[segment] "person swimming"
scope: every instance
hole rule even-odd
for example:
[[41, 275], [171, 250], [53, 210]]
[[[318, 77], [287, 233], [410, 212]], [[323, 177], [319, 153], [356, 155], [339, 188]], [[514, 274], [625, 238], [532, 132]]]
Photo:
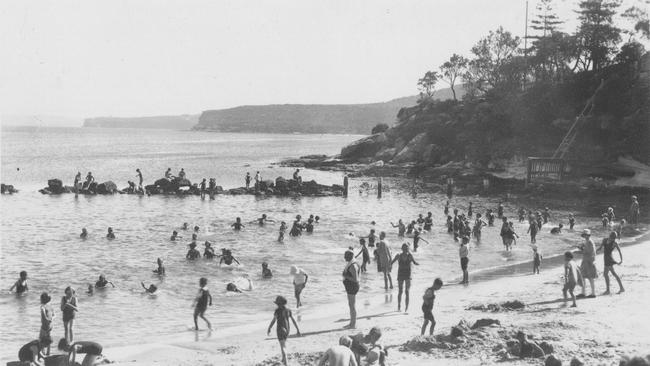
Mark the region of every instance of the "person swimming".
[[183, 230], [188, 230], [189, 228], [189, 224], [186, 222], [184, 222], [181, 228]]
[[152, 294], [154, 294], [157, 290], [157, 286], [156, 286], [153, 284], [152, 284], [148, 287], [145, 286], [144, 282], [141, 282], [141, 285], [147, 293]]
[[193, 242], [189, 244], [189, 249], [186, 255], [186, 259], [190, 260], [194, 260], [200, 258], [201, 256], [200, 252], [196, 249], [197, 244], [194, 242]]
[[106, 238], [109, 239], [115, 239], [115, 235], [112, 228], [110, 227], [108, 227]]
[[210, 242], [209, 241], [205, 241], [204, 245], [205, 247], [203, 257], [207, 259], [211, 259], [215, 257], [214, 249], [212, 247]]
[[260, 226], [264, 226], [267, 222], [275, 223], [275, 221], [271, 219], [268, 218], [266, 214], [261, 214], [263, 215], [259, 218], [250, 222], [251, 224], [256, 223]]
[[106, 288], [109, 283], [113, 288], [115, 287], [113, 283], [111, 282], [106, 280], [105, 276], [102, 274], [101, 274], [95, 284], [95, 288], [100, 289]]
[[261, 264], [262, 268], [262, 278], [272, 278], [273, 275], [271, 270], [268, 267], [268, 263], [266, 262], [264, 262]]
[[237, 217], [235, 223], [231, 224], [231, 226], [235, 231], [239, 231], [246, 226], [241, 223], [241, 218], [239, 217]]
[[87, 228], [82, 228], [82, 230], [80, 236], [81, 239], [86, 239], [88, 235], [88, 233], [86, 229]]
[[[243, 292], [235, 283], [231, 282], [226, 285], [226, 291], [229, 292], [239, 293], [243, 293]], [[248, 278], [245, 279], [248, 281], [248, 288], [246, 289], [242, 289], [245, 291], [251, 291], [253, 290], [253, 286], [251, 280]]]
[[178, 232], [174, 230], [172, 233], [171, 238], [170, 236], [170, 241], [176, 241], [176, 239], [182, 238], [178, 236]]
[[27, 272], [22, 270], [19, 274], [19, 278], [9, 290], [10, 292], [14, 290], [14, 287], [16, 290], [16, 294], [22, 294], [28, 291], [27, 278]]
[[313, 233], [314, 227], [314, 220], [311, 218], [310, 218], [305, 225], [305, 231], [308, 233]]
[[232, 265], [233, 261], [240, 265], [240, 262], [233, 256], [231, 250], [229, 249], [223, 248], [221, 249], [222, 253], [220, 256], [220, 260], [219, 264], [220, 266], [223, 262], [227, 265]]

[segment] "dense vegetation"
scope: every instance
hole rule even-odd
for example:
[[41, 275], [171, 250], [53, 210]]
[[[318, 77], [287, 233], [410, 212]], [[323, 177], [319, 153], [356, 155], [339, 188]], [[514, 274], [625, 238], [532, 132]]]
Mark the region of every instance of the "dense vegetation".
[[[554, 13], [552, 0], [542, 0], [538, 2], [536, 18], [531, 22], [530, 35], [525, 41], [501, 28], [491, 32], [472, 47], [470, 59], [454, 54], [436, 71], [427, 71], [417, 84], [421, 94], [416, 106], [402, 109], [398, 115], [398, 123], [378, 137], [368, 138], [363, 148], [343, 150], [344, 157], [388, 160], [406, 157], [430, 165], [462, 160], [467, 160], [487, 166], [491, 162], [516, 156], [550, 156], [603, 79], [605, 85], [595, 98], [594, 108], [585, 119], [569, 158], [592, 159], [613, 159], [621, 155], [629, 155], [645, 163], [650, 162], [650, 82], [650, 57], [641, 43], [650, 39], [647, 14], [644, 9], [633, 7], [621, 12], [619, 0], [581, 0], [576, 11], [580, 26], [572, 34], [560, 31], [562, 24]], [[435, 86], [442, 80], [456, 91], [461, 85], [465, 96], [443, 101], [435, 101]], [[618, 18], [629, 25], [627, 29], [616, 28], [614, 22]], [[404, 149], [414, 152], [406, 155]]]

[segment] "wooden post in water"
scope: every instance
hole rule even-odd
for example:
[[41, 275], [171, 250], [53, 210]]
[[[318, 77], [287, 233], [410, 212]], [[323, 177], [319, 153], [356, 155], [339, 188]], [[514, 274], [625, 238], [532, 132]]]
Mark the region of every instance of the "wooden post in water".
[[377, 198], [381, 198], [382, 196], [382, 177], [378, 177], [378, 183], [377, 194]]
[[348, 197], [348, 190], [349, 186], [348, 177], [347, 175], [344, 176], [343, 185], [344, 188], [343, 197]]

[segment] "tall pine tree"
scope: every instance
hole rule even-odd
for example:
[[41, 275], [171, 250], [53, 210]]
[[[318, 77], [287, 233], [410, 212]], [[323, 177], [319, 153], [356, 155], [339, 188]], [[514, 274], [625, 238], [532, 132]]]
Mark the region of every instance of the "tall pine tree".
[[584, 69], [589, 69], [598, 70], [605, 66], [615, 52], [617, 43], [621, 41], [621, 30], [613, 25], [612, 19], [621, 3], [621, 0], [584, 0], [579, 3], [578, 17], [580, 24], [577, 33], [578, 38], [580, 42], [583, 54], [582, 61]]

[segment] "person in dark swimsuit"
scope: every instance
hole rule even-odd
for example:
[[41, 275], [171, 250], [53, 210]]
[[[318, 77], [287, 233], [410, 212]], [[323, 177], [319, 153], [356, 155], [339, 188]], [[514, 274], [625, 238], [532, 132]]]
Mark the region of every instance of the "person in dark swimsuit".
[[432, 216], [432, 212], [428, 212], [427, 215], [427, 216], [424, 220], [424, 230], [427, 231], [431, 231], [432, 226], [433, 222]]
[[163, 264], [163, 260], [161, 258], [157, 258], [157, 265], [158, 265], [157, 269], [153, 270], [153, 273], [155, 273], [159, 275], [160, 276], [164, 276], [165, 274], [165, 268]]
[[436, 278], [433, 283], [433, 286], [426, 289], [423, 298], [422, 310], [424, 316], [424, 320], [421, 331], [421, 335], [424, 335], [429, 322], [431, 323], [429, 335], [433, 335], [435, 326], [436, 324], [435, 319], [432, 313], [435, 297], [435, 291], [439, 290], [443, 286], [443, 282], [440, 278]]
[[152, 294], [154, 294], [157, 290], [157, 286], [156, 286], [153, 284], [152, 284], [148, 287], [145, 286], [144, 282], [141, 282], [141, 285], [147, 293]]
[[70, 365], [79, 364], [75, 362], [77, 354], [86, 354], [80, 366], [93, 366], [98, 357], [102, 356], [103, 347], [99, 344], [95, 342], [85, 341], [80, 341], [74, 343], [68, 347], [68, 358]]
[[212, 297], [207, 287], [207, 278], [202, 277], [200, 280], [200, 288], [198, 293], [194, 300], [194, 306], [195, 308], [193, 318], [194, 318], [195, 330], [199, 330], [198, 324], [197, 322], [199, 316], [206, 322], [209, 329], [211, 330], [211, 324], [205, 316], [205, 312], [208, 306], [212, 306]]
[[88, 233], [86, 229], [87, 228], [82, 228], [82, 233], [81, 231], [80, 238], [82, 239], [86, 239], [88, 235]]
[[201, 257], [201, 253], [196, 249], [197, 244], [194, 242], [193, 242], [189, 244], [189, 249], [186, 255], [186, 259], [190, 260], [194, 260], [199, 258]]
[[206, 178], [203, 178], [200, 184], [200, 195], [201, 199], [205, 199], [206, 190], [207, 182]]
[[45, 344], [38, 340], [34, 340], [20, 347], [18, 354], [18, 358], [20, 362], [30, 362], [30, 365], [40, 366], [45, 364], [44, 360], [45, 356], [42, 351], [45, 348], [49, 346], [49, 344]]
[[74, 337], [73, 334], [73, 329], [75, 314], [78, 310], [77, 299], [72, 288], [68, 286], [65, 290], [65, 296], [62, 297], [61, 302], [62, 319], [64, 324], [65, 338], [64, 340], [68, 343], [72, 342]]
[[[625, 291], [620, 278], [616, 272], [614, 268], [615, 264], [622, 265], [622, 253], [618, 244], [616, 241], [617, 236], [616, 232], [612, 231], [609, 235], [609, 237], [604, 239], [599, 247], [596, 251], [597, 252], [604, 248], [604, 274], [606, 285], [606, 290], [602, 295], [606, 295], [610, 294], [610, 284], [609, 273], [611, 272], [614, 277], [617, 281], [619, 286], [619, 294]], [[620, 261], [616, 262], [613, 258], [612, 254], [614, 249], [618, 250]]]
[[109, 283], [113, 288], [115, 287], [113, 283], [109, 281], [108, 282], [103, 274], [101, 276], [100, 274], [97, 282], [96, 280], [95, 287], [95, 288], [100, 289], [106, 288]]
[[267, 262], [263, 262], [262, 265], [262, 278], [272, 278], [273, 275], [271, 270], [268, 268], [268, 264]]
[[370, 263], [370, 258], [369, 251], [366, 245], [366, 242], [364, 238], [360, 238], [359, 241], [361, 248], [359, 252], [355, 257], [355, 258], [359, 256], [360, 255], [362, 255], [362, 264], [360, 270], [362, 272], [366, 272], [367, 270], [367, 264]]
[[115, 239], [115, 235], [112, 228], [110, 226], [107, 231], [107, 233], [106, 238], [109, 239]]
[[211, 259], [215, 257], [214, 249], [212, 247], [210, 242], [208, 241], [207, 240], [204, 244], [205, 248], [204, 250], [203, 257], [207, 259]]
[[259, 218], [250, 222], [251, 224], [256, 223], [260, 226], [264, 226], [267, 222], [275, 223], [275, 220], [269, 219], [266, 214], [261, 214], [263, 215]]
[[241, 218], [239, 217], [237, 217], [236, 220], [237, 221], [230, 226], [236, 231], [239, 231], [246, 226], [241, 223]]
[[406, 229], [406, 227], [403, 223], [402, 219], [399, 219], [397, 224], [394, 224], [391, 222], [392, 227], [397, 228], [398, 228], [398, 237], [404, 237]]
[[569, 221], [569, 229], [572, 230], [573, 230], [575, 223], [575, 219], [573, 213], [569, 214], [568, 223]]
[[14, 287], [16, 290], [16, 294], [22, 294], [28, 291], [27, 278], [27, 272], [25, 271], [21, 271], [19, 275], [19, 278], [9, 290], [10, 292], [14, 290]]
[[359, 237], [361, 240], [361, 238], [368, 239], [368, 247], [375, 247], [375, 242], [377, 238], [376, 234], [375, 233], [375, 229], [370, 229], [369, 235], [365, 237]]
[[473, 215], [473, 203], [471, 202], [469, 202], [468, 212], [467, 214], [470, 219]]
[[285, 348], [286, 346], [286, 341], [290, 333], [290, 325], [289, 320], [292, 321], [296, 329], [297, 335], [300, 336], [299, 328], [294, 318], [293, 318], [291, 310], [286, 308], [287, 300], [282, 296], [277, 296], [274, 302], [277, 306], [277, 309], [275, 310], [273, 319], [270, 324], [267, 331], [267, 335], [269, 335], [274, 324], [277, 322], [276, 333], [281, 348], [282, 360], [283, 364], [287, 366], [287, 360]]
[[223, 248], [222, 252], [219, 265], [223, 263], [228, 264], [226, 265], [231, 265], [233, 261], [240, 265], [240, 263], [232, 254], [231, 250]]
[[472, 231], [472, 233], [475, 238], [477, 242], [480, 242], [482, 234], [482, 230], [483, 226], [487, 226], [487, 224], [481, 219], [481, 215], [482, 214], [478, 213], [476, 214], [476, 218]]
[[412, 235], [414, 230], [415, 230], [416, 225], [416, 221], [414, 220], [412, 220], [408, 225], [406, 230], [406, 234], [408, 235]]
[[[398, 275], [397, 279], [398, 283], [398, 312], [401, 308], [401, 303], [402, 293], [405, 292], [405, 311], [408, 311], [409, 301], [409, 292], [411, 284], [411, 263], [419, 265], [414, 259], [412, 255], [409, 251], [409, 245], [405, 242], [402, 246], [402, 253], [397, 254], [394, 258], [391, 263], [398, 262]], [[404, 284], [406, 285], [404, 289]]]
[[430, 243], [427, 240], [423, 239], [420, 237], [421, 233], [420, 229], [416, 230], [415, 230], [413, 234], [413, 238], [414, 252], [417, 252], [417, 249], [419, 245], [419, 241], [422, 241], [428, 244]]
[[314, 227], [314, 221], [311, 217], [307, 222], [305, 226], [305, 231], [308, 233], [313, 233]]
[[342, 274], [343, 278], [343, 284], [347, 294], [350, 314], [350, 323], [343, 328], [356, 329], [356, 295], [359, 290], [359, 266], [354, 260], [354, 255], [352, 251], [349, 250], [345, 252], [344, 257], [346, 264]]
[[449, 201], [446, 201], [446, 203], [444, 207], [444, 215], [447, 216], [448, 216], [449, 212], [449, 205], [450, 205]]
[[296, 215], [296, 219], [293, 223], [292, 227], [290, 230], [289, 235], [295, 237], [300, 236], [302, 233], [303, 227], [300, 221], [300, 215]]

